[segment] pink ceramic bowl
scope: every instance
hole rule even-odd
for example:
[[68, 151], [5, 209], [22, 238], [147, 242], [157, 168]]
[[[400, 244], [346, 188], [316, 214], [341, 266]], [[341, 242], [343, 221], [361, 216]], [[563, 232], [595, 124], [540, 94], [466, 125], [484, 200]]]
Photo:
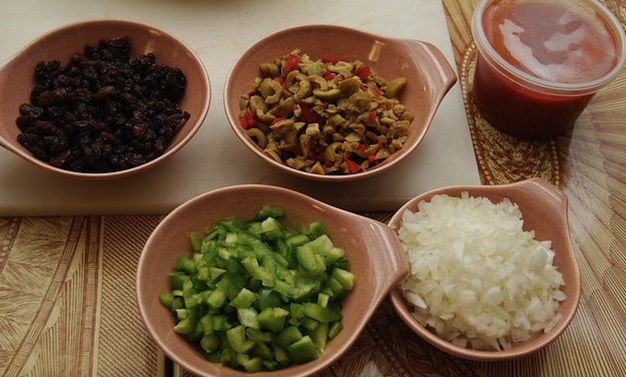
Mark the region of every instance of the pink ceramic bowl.
[[[0, 64], [0, 97], [4, 99], [0, 104], [0, 145], [31, 163], [36, 165], [47, 171], [67, 177], [96, 180], [119, 178], [143, 171], [161, 162], [181, 149], [195, 134], [201, 126], [208, 112], [211, 95], [209, 76], [198, 56], [184, 43], [175, 37], [154, 27], [136, 22], [117, 20], [96, 20], [67, 25], [51, 31], [35, 40], [18, 53]], [[34, 157], [28, 150], [18, 143], [17, 136], [20, 132], [16, 124], [16, 119], [19, 115], [19, 106], [30, 101], [30, 92], [35, 87], [34, 74], [35, 65], [40, 61], [59, 60], [64, 66], [74, 52], [82, 52], [86, 43], [96, 43], [101, 39], [109, 39], [128, 35], [132, 46], [131, 55], [150, 53], [155, 54], [157, 63], [180, 68], [187, 77], [187, 86], [185, 94], [180, 103], [180, 107], [192, 115], [180, 129], [164, 153], [159, 157], [140, 166], [120, 171], [105, 173], [81, 173], [57, 168]]]
[[[426, 42], [414, 40], [391, 38], [333, 25], [306, 25], [278, 31], [265, 37], [254, 44], [236, 61], [227, 78], [224, 93], [224, 105], [228, 119], [234, 132], [247, 148], [256, 156], [277, 169], [307, 179], [336, 182], [356, 180], [376, 175], [393, 167], [414, 151], [422, 141], [441, 102], [444, 97], [457, 80], [455, 72], [441, 52], [434, 46]], [[310, 173], [292, 168], [269, 157], [246, 133], [239, 121], [240, 106], [239, 99], [241, 95], [250, 91], [254, 79], [260, 75], [259, 67], [261, 63], [272, 62], [279, 57], [287, 54], [297, 48], [315, 60], [326, 54], [344, 57], [350, 60], [361, 60], [382, 76], [390, 80], [403, 75], [408, 81], [399, 99], [405, 104], [408, 111], [415, 115], [415, 120], [411, 123], [408, 139], [402, 148], [376, 167], [353, 174], [341, 175], [323, 175]]]
[[401, 226], [403, 211], [415, 212], [418, 208], [418, 202], [428, 201], [438, 193], [458, 197], [466, 190], [473, 197], [485, 197], [496, 203], [508, 197], [513, 203], [517, 203], [522, 213], [524, 224], [524, 230], [535, 230], [535, 240], [552, 240], [552, 249], [555, 253], [554, 264], [562, 275], [565, 283], [560, 289], [568, 296], [561, 304], [558, 311], [562, 316], [561, 320], [549, 331], [529, 341], [518, 343], [509, 349], [501, 351], [491, 351], [473, 350], [455, 345], [441, 338], [415, 320], [412, 315], [412, 311], [403, 296], [399, 288], [394, 289], [390, 295], [393, 306], [400, 317], [412, 331], [431, 344], [447, 353], [467, 359], [483, 361], [495, 361], [523, 357], [538, 351], [554, 341], [568, 327], [576, 312], [579, 301], [581, 284], [579, 271], [570, 239], [567, 208], [567, 196], [550, 183], [538, 178], [510, 184], [490, 186], [461, 186], [436, 189], [418, 196], [408, 202], [396, 212], [389, 222], [390, 227], [396, 230]]
[[262, 185], [238, 185], [215, 190], [199, 196], [183, 204], [168, 215], [156, 228], [146, 243], [139, 260], [136, 281], [136, 293], [140, 314], [150, 335], [167, 356], [187, 370], [200, 376], [250, 376], [245, 372], [226, 367], [218, 367], [205, 359], [200, 352], [185, 339], [174, 332], [175, 321], [170, 310], [160, 304], [159, 294], [170, 290], [169, 274], [178, 256], [189, 249], [189, 233], [197, 231], [203, 231], [216, 220], [234, 216], [244, 219], [252, 218], [265, 204], [284, 209], [290, 227], [299, 224], [307, 225], [314, 219], [323, 221], [334, 244], [344, 249], [350, 264], [350, 271], [355, 274], [355, 286], [343, 302], [343, 330], [329, 342], [320, 357], [315, 361], [271, 372], [257, 372], [254, 376], [304, 376], [320, 371], [334, 362], [351, 347], [381, 302], [408, 272], [408, 267], [403, 250], [393, 230], [384, 224], [331, 206], [300, 193], [284, 188]]

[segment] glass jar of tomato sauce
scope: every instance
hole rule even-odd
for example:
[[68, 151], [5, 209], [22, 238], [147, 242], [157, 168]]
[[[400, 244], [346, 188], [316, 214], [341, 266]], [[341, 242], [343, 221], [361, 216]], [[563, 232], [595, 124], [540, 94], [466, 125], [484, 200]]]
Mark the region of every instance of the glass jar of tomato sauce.
[[472, 21], [472, 33], [478, 50], [474, 80], [474, 92], [477, 106], [483, 117], [494, 126], [513, 136], [536, 139], [557, 136], [569, 131], [594, 94], [613, 80], [621, 70], [626, 59], [626, 39], [622, 26], [614, 15], [598, 0], [483, 0], [476, 9]]

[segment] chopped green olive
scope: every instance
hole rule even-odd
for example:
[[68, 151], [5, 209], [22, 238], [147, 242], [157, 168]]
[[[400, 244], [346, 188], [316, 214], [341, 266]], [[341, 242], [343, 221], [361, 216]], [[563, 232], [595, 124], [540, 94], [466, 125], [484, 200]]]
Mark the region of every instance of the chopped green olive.
[[[406, 77], [398, 77], [389, 81], [378, 74], [369, 66], [358, 60], [352, 61], [339, 57], [329, 59], [325, 57], [315, 60], [296, 48], [290, 53], [260, 65], [260, 77], [254, 79], [251, 90], [240, 97], [240, 123], [248, 135], [263, 151], [267, 156], [292, 168], [315, 174], [354, 174], [374, 167], [403, 147], [407, 139], [410, 124], [414, 117], [399, 100], [407, 82]], [[398, 121], [403, 121], [402, 127], [395, 126]]]
[[176, 319], [175, 332], [198, 344], [208, 361], [251, 372], [278, 369], [315, 360], [323, 351], [328, 341], [336, 336], [342, 328], [341, 302], [354, 285], [355, 276], [349, 270], [348, 260], [344, 256], [344, 250], [334, 245], [322, 221], [314, 220], [307, 226], [300, 224], [292, 229], [287, 227], [284, 210], [276, 207], [263, 206], [252, 219], [227, 218], [215, 222], [205, 236], [195, 232], [189, 235], [191, 255], [181, 255], [176, 261], [170, 275], [172, 291], [161, 293], [158, 298], [163, 305], [171, 310]]

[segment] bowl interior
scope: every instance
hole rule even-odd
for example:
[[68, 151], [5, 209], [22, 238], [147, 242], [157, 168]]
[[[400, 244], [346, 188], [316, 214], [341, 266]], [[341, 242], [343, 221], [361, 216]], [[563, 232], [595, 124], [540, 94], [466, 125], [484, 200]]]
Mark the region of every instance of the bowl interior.
[[190, 250], [188, 235], [194, 231], [203, 231], [216, 220], [234, 216], [246, 219], [252, 218], [263, 205], [272, 205], [284, 209], [290, 226], [298, 224], [308, 225], [314, 219], [323, 220], [335, 245], [344, 248], [352, 272], [356, 275], [355, 286], [344, 302], [344, 327], [337, 337], [330, 341], [319, 359], [306, 364], [291, 367], [280, 371], [254, 373], [261, 376], [267, 374], [272, 376], [309, 374], [320, 370], [331, 363], [351, 346], [376, 308], [396, 283], [409, 271], [395, 233], [386, 225], [330, 206], [297, 192], [278, 187], [261, 185], [241, 185], [216, 190], [197, 197], [177, 208], [157, 227], [147, 242], [140, 258], [137, 274], [137, 296], [140, 313], [147, 329], [159, 347], [172, 359], [187, 369], [200, 375], [243, 376], [248, 374], [225, 367], [219, 369], [208, 361], [185, 339], [172, 331], [175, 322], [171, 312], [160, 304], [158, 294], [170, 290], [168, 274], [178, 256]]
[[[226, 80], [224, 95], [224, 104], [227, 116], [234, 131], [244, 144], [255, 154], [277, 168], [286, 172], [311, 179], [337, 181], [345, 181], [363, 178], [380, 173], [415, 149], [422, 140], [443, 97], [456, 81], [456, 75], [443, 56], [434, 46], [420, 41], [388, 38], [338, 26], [324, 25], [306, 25], [276, 32], [256, 42], [236, 61]], [[408, 82], [399, 98], [415, 116], [410, 128], [407, 140], [403, 148], [379, 165], [366, 171], [348, 175], [323, 175], [309, 173], [291, 168], [264, 155], [262, 151], [239, 124], [239, 97], [250, 90], [254, 79], [260, 75], [259, 63], [270, 62], [292, 51], [297, 48], [315, 60], [327, 53], [353, 60], [358, 59], [371, 66], [373, 70], [388, 80], [401, 76], [407, 77]]]
[[552, 240], [552, 249], [555, 253], [554, 264], [563, 276], [565, 283], [560, 289], [568, 296], [561, 304], [558, 311], [563, 317], [550, 331], [532, 340], [514, 345], [511, 349], [500, 351], [486, 351], [472, 350], [455, 345], [440, 338], [434, 333], [420, 325], [411, 315], [412, 310], [403, 297], [399, 289], [394, 289], [391, 294], [392, 303], [396, 311], [405, 323], [417, 334], [433, 345], [451, 354], [469, 359], [480, 360], [501, 360], [525, 356], [541, 349], [558, 337], [570, 323], [576, 312], [580, 295], [580, 275], [570, 239], [567, 211], [567, 198], [563, 193], [547, 182], [537, 178], [510, 184], [494, 186], [471, 186], [442, 188], [428, 192], [415, 198], [408, 202], [394, 214], [389, 224], [393, 229], [399, 229], [402, 219], [402, 213], [407, 210], [415, 212], [420, 201], [428, 201], [436, 194], [446, 194], [459, 197], [464, 190], [474, 197], [486, 197], [496, 203], [508, 198], [519, 206], [524, 220], [524, 231], [535, 230], [535, 240]]
[[[53, 30], [34, 41], [18, 53], [0, 65], [0, 95], [3, 99], [0, 103], [0, 141], [8, 149], [29, 161], [48, 170], [75, 177], [96, 179], [124, 176], [153, 165], [180, 149], [186, 142], [190, 140], [202, 124], [208, 111], [210, 100], [210, 84], [208, 75], [199, 58], [189, 47], [172, 35], [148, 25], [134, 22], [118, 20], [98, 20], [72, 24]], [[189, 119], [181, 128], [164, 154], [157, 159], [135, 168], [109, 173], [78, 173], [56, 168], [47, 163], [34, 158], [29, 151], [17, 142], [17, 136], [20, 132], [15, 122], [19, 114], [19, 106], [30, 101], [30, 94], [35, 85], [34, 74], [35, 65], [40, 61], [59, 60], [63, 66], [67, 63], [72, 54], [83, 51], [85, 44], [122, 36], [129, 36], [131, 44], [131, 55], [153, 53], [156, 57], [156, 63], [180, 68], [187, 77], [187, 86], [185, 94], [180, 103], [180, 107], [191, 114]]]

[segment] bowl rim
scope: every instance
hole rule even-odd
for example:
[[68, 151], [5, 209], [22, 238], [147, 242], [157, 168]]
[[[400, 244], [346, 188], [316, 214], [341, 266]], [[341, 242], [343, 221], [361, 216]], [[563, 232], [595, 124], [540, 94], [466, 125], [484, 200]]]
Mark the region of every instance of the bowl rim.
[[200, 110], [197, 114], [198, 118], [196, 122], [186, 135], [175, 144], [170, 144], [163, 154], [141, 165], [122, 170], [98, 173], [80, 172], [59, 168], [38, 159], [23, 147], [18, 147], [0, 135], [0, 145], [25, 160], [41, 168], [46, 171], [70, 178], [88, 180], [102, 180], [117, 179], [135, 174], [153, 167], [182, 149], [195, 135], [203, 125], [208, 113], [212, 98], [211, 81], [207, 70], [199, 55], [183, 40], [171, 33], [147, 23], [124, 19], [106, 18], [102, 19], [90, 19], [69, 23], [55, 27], [34, 38], [10, 57], [0, 63], [0, 75], [4, 68], [20, 55], [29, 49], [33, 48], [46, 39], [53, 38], [57, 35], [75, 29], [79, 31], [84, 28], [101, 27], [115, 27], [119, 25], [125, 25], [135, 28], [153, 32], [164, 36], [178, 44], [197, 65], [201, 69], [197, 70], [200, 75], [195, 81], [202, 82], [206, 88], [204, 92], [206, 97]]
[[[581, 274], [571, 242], [568, 228], [565, 237], [566, 243], [564, 252], [572, 265], [572, 275], [566, 283], [573, 285], [571, 291], [575, 295], [566, 297], [571, 309], [563, 314], [561, 319], [549, 331], [534, 339], [532, 346], [525, 347], [523, 342], [516, 347], [500, 351], [492, 350], [476, 350], [456, 345], [443, 339], [430, 330], [420, 324], [412, 317], [409, 305], [404, 298], [399, 285], [390, 292], [390, 300], [395, 312], [408, 327], [417, 335], [428, 343], [445, 352], [465, 359], [479, 361], [498, 361], [516, 359], [536, 353], [547, 346], [559, 337], [571, 323], [576, 314], [579, 305], [581, 292]], [[409, 207], [414, 206], [425, 198], [438, 194], [445, 194], [451, 191], [468, 191], [472, 196], [472, 191], [477, 189], [486, 192], [487, 194], [508, 192], [512, 189], [523, 190], [537, 190], [559, 202], [563, 208], [564, 222], [568, 225], [567, 202], [567, 195], [555, 186], [541, 178], [529, 178], [517, 182], [495, 185], [460, 185], [437, 188], [423, 193], [410, 200], [394, 213], [388, 224], [397, 232], [396, 224], [401, 224], [402, 215]]]
[[[443, 99], [457, 81], [457, 76], [447, 59], [437, 47], [425, 41], [379, 34], [341, 25], [318, 23], [311, 23], [282, 28], [269, 33], [255, 41], [244, 50], [232, 65], [226, 77], [223, 94], [223, 104], [228, 121], [232, 129], [240, 141], [256, 156], [270, 166], [288, 174], [313, 181], [334, 182], [345, 182], [359, 180], [375, 176], [385, 172], [394, 164], [399, 163], [414, 152], [423, 141], [431, 125], [434, 117]], [[241, 93], [232, 93], [230, 84], [234, 81], [235, 72], [244, 64], [249, 53], [260, 50], [260, 46], [276, 38], [287, 36], [296, 31], [306, 31], [315, 32], [321, 30], [334, 30], [338, 32], [351, 33], [380, 42], [388, 44], [400, 44], [407, 51], [406, 55], [411, 56], [411, 44], [418, 45], [427, 50], [429, 58], [436, 59], [432, 62], [444, 69], [447, 82], [442, 85], [440, 96], [435, 102], [430, 114], [424, 118], [429, 118], [416, 142], [402, 148], [394, 153], [395, 157], [384, 161], [380, 164], [367, 170], [352, 174], [325, 175], [312, 173], [290, 167], [284, 163], [280, 163], [264, 155], [263, 151], [252, 140], [239, 130], [239, 121], [235, 115], [236, 109], [230, 106], [230, 100], [234, 95], [238, 99]]]

